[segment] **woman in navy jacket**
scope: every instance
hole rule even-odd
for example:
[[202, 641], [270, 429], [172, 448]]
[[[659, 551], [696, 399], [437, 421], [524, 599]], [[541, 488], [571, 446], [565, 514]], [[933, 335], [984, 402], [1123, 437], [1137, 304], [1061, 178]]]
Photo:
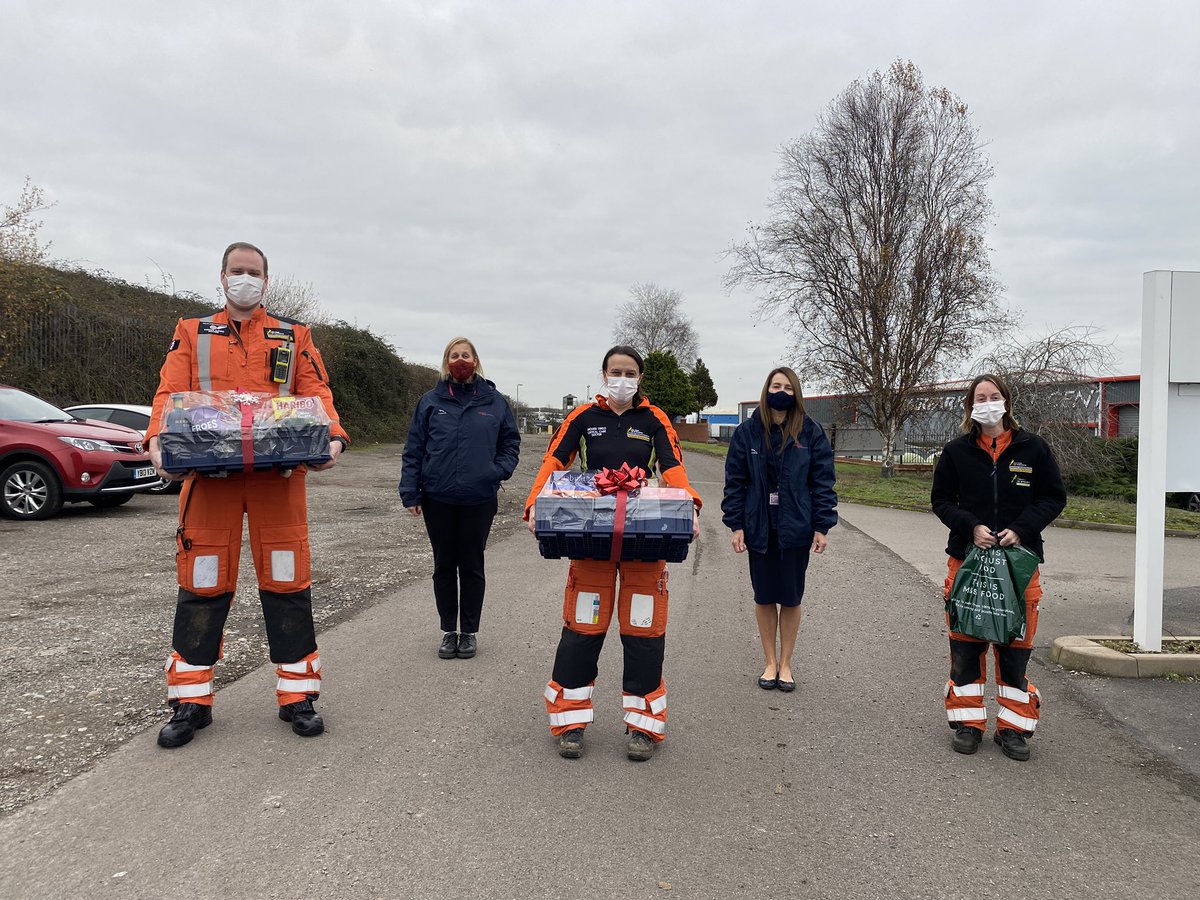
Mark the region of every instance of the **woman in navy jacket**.
[[810, 552], [824, 553], [827, 531], [837, 523], [833, 450], [820, 425], [805, 415], [800, 381], [793, 370], [784, 366], [771, 371], [764, 385], [758, 409], [734, 431], [726, 461], [726, 479], [722, 507], [724, 523], [731, 529], [734, 552], [749, 550], [749, 565], [765, 667], [758, 683], [762, 689], [795, 690], [791, 663], [800, 621], [800, 609]]
[[434, 594], [443, 634], [438, 657], [468, 659], [475, 655], [485, 588], [484, 554], [487, 538], [498, 507], [497, 496], [500, 484], [511, 476], [519, 459], [520, 435], [508, 402], [483, 375], [483, 368], [473, 343], [462, 336], [452, 339], [443, 353], [440, 382], [418, 402], [405, 445], [399, 491], [404, 505], [413, 516], [423, 515], [434, 555]]

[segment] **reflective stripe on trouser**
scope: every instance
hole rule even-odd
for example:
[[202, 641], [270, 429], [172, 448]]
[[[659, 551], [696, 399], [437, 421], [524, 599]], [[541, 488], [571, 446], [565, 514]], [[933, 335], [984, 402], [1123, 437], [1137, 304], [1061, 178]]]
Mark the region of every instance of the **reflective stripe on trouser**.
[[627, 693], [623, 694], [624, 721], [628, 729], [639, 731], [648, 735], [654, 743], [664, 740], [667, 717], [665, 684], [660, 682], [659, 687], [644, 697]]
[[948, 722], [953, 728], [961, 724], [977, 728], [982, 731], [986, 729], [987, 713], [984, 700], [984, 681], [957, 686], [952, 679], [945, 685], [945, 705]]
[[277, 664], [276, 671], [278, 677], [276, 690], [278, 702], [281, 706], [307, 699], [315, 699], [321, 688], [321, 661], [318, 652], [314, 651], [302, 659], [292, 663]]
[[1027, 690], [1022, 690], [1000, 682], [997, 688], [997, 700], [1000, 708], [998, 712], [996, 726], [998, 730], [1011, 729], [1029, 735], [1034, 732], [1040, 717], [1040, 696], [1032, 682], [1026, 679]]
[[178, 652], [172, 651], [164, 667], [166, 674], [168, 687], [167, 692], [168, 699], [172, 704], [188, 702], [200, 705], [213, 705], [213, 678], [214, 670], [212, 666], [188, 664]]
[[592, 702], [594, 683], [578, 688], [564, 688], [557, 682], [551, 679], [544, 692], [544, 697], [552, 734], [557, 737], [568, 731], [585, 727], [594, 720], [594, 712]]

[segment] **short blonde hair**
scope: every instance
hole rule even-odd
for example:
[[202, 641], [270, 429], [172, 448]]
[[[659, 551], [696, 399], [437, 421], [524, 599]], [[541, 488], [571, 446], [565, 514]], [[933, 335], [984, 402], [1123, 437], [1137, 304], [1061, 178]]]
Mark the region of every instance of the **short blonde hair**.
[[446, 346], [443, 353], [440, 372], [442, 380], [450, 377], [449, 366], [449, 356], [452, 349], [459, 344], [465, 344], [469, 346], [476, 363], [475, 372], [481, 378], [485, 377], [484, 369], [478, 353], [472, 341], [465, 337], [460, 336], [452, 339]]

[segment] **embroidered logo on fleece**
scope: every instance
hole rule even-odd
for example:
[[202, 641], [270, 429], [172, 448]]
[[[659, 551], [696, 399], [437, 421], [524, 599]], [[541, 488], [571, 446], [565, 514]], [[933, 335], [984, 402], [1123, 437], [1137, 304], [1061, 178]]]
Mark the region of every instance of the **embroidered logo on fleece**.
[[650, 442], [651, 438], [641, 430], [633, 426], [628, 428], [626, 433], [629, 438], [640, 440], [646, 442]]

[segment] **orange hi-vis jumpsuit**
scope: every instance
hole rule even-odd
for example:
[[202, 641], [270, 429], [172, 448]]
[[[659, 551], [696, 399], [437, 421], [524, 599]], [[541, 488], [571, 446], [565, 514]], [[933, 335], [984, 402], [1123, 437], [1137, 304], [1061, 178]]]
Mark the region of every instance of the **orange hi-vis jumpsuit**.
[[[213, 667], [222, 654], [223, 630], [235, 592], [243, 530], [243, 516], [247, 516], [271, 659], [277, 666], [277, 698], [280, 706], [318, 696], [321, 685], [321, 666], [312, 614], [310, 565], [304, 467], [285, 478], [277, 470], [237, 472], [222, 478], [190, 475], [181, 490], [176, 560], [179, 587], [173, 634], [173, 651], [165, 664], [169, 703], [213, 704]], [[323, 362], [306, 325], [271, 315], [261, 306], [238, 327], [223, 310], [213, 315], [180, 319], [163, 364], [146, 441], [158, 433], [172, 393], [206, 390], [230, 390], [319, 398], [332, 422], [331, 437], [350, 442], [338, 419]], [[284, 384], [273, 381], [272, 352], [277, 346], [292, 349], [291, 364]]]
[[[645, 733], [654, 742], [663, 741], [667, 721], [666, 690], [662, 677], [668, 604], [667, 573], [665, 562], [571, 560], [564, 597], [562, 631], [551, 678], [544, 693], [552, 734], [556, 736], [583, 727], [594, 720], [592, 698], [600, 653], [615, 607], [624, 651], [623, 697], [624, 721], [627, 728]], [[677, 435], [665, 414], [645, 399], [619, 416], [609, 408], [607, 398], [598, 395], [595, 401], [576, 408], [564, 421], [551, 442], [526, 503], [525, 520], [552, 472], [569, 469], [577, 455], [583, 469], [619, 468], [624, 462], [652, 473], [657, 465], [663, 484], [688, 490], [698, 510], [702, 502], [688, 482]]]
[[[992, 644], [997, 692], [997, 729], [1008, 728], [1030, 735], [1034, 732], [1040, 717], [1040, 696], [1034, 684], [1025, 675], [1037, 627], [1039, 603], [1043, 593], [1040, 580], [1040, 570], [1036, 570], [1025, 590], [1026, 622], [1024, 636], [1007, 644]], [[951, 676], [945, 687], [945, 707], [950, 726], [962, 725], [986, 731], [987, 719], [984, 691], [987, 680], [987, 642], [971, 636], [950, 631]], [[995, 463], [1011, 442], [1011, 432], [1006, 432], [994, 442], [980, 437], [979, 446], [987, 452]], [[949, 555], [947, 577], [944, 584], [944, 596], [948, 599], [955, 578], [962, 564], [961, 560]]]

